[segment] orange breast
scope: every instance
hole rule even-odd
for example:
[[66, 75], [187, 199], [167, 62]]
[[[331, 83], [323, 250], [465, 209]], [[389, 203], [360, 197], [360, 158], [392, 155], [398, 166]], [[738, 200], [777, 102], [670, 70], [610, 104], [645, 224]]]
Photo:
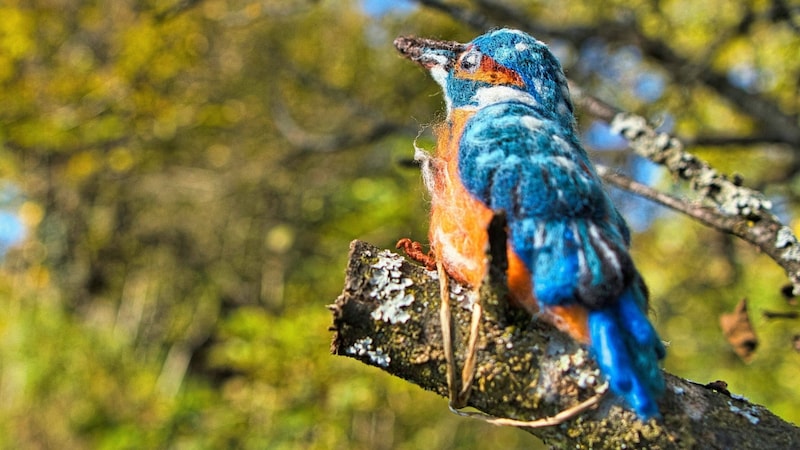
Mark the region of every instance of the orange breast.
[[486, 247], [488, 238], [486, 230], [493, 214], [487, 206], [468, 192], [461, 181], [458, 171], [458, 143], [464, 127], [472, 112], [456, 110], [452, 115], [449, 123], [444, 124], [436, 130], [438, 140], [436, 158], [433, 163], [433, 180], [431, 206], [431, 221], [429, 235], [430, 242], [437, 260], [441, 261], [450, 275], [474, 287], [479, 286], [486, 272]]
[[[433, 178], [429, 239], [436, 258], [443, 263], [449, 275], [474, 288], [479, 287], [487, 271], [486, 247], [488, 242], [487, 227], [494, 213], [484, 203], [471, 195], [461, 181], [458, 170], [458, 145], [465, 125], [473, 111], [454, 110], [449, 122], [437, 128], [437, 154], [432, 164]], [[532, 314], [538, 313], [539, 309], [533, 293], [533, 287], [530, 271], [508, 244], [508, 283], [512, 302]], [[543, 317], [579, 341], [588, 342], [587, 313], [584, 308], [576, 306], [558, 306], [541, 311]]]
[[[484, 203], [470, 194], [462, 183], [458, 171], [458, 145], [464, 126], [471, 115], [470, 111], [456, 110], [451, 117], [451, 121], [436, 130], [438, 138], [437, 157], [434, 161], [430, 233], [429, 238], [437, 260], [441, 260], [449, 274], [472, 287], [478, 287], [484, 278], [487, 268], [486, 248], [488, 239], [487, 228], [494, 213]], [[529, 270], [508, 245], [509, 262], [508, 279], [510, 291], [515, 304], [534, 314], [538, 311], [532, 288]]]

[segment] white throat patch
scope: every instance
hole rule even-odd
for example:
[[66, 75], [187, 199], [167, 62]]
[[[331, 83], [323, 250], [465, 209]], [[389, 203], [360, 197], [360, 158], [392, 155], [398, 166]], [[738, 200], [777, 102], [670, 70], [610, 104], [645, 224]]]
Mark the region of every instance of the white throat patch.
[[491, 86], [487, 87], [479, 88], [473, 98], [478, 104], [477, 108], [479, 109], [493, 104], [512, 101], [516, 101], [537, 107], [538, 103], [533, 96], [521, 90], [505, 86]]
[[447, 89], [447, 82], [448, 72], [441, 66], [435, 66], [430, 69], [431, 77], [441, 86], [442, 90], [445, 94], [443, 96], [445, 100], [446, 106], [447, 115], [449, 116], [452, 109], [452, 102], [448, 95], [446, 95]]

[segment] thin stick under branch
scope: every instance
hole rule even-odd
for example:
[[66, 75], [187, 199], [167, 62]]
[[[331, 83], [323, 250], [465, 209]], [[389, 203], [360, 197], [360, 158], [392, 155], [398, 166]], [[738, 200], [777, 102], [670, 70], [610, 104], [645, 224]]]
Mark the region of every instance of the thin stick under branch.
[[[410, 263], [388, 250], [381, 250], [361, 241], [353, 241], [344, 290], [331, 308], [334, 316], [332, 353], [357, 359], [443, 396], [447, 394], [446, 374], [439, 316], [439, 285], [436, 273]], [[476, 375], [469, 405], [493, 416], [529, 420], [551, 416], [607, 389], [590, 354], [581, 346], [549, 325], [510, 308], [489, 287], [480, 290], [486, 312], [481, 327]], [[667, 391], [660, 404], [664, 420], [642, 423], [611, 394], [606, 394], [598, 406], [556, 427], [528, 430], [556, 448], [726, 448], [800, 448], [800, 429], [780, 419], [762, 407], [703, 386], [666, 374]], [[466, 289], [451, 280], [451, 296], [455, 301], [453, 307], [457, 361], [462, 366], [470, 318], [467, 306], [471, 300]]]

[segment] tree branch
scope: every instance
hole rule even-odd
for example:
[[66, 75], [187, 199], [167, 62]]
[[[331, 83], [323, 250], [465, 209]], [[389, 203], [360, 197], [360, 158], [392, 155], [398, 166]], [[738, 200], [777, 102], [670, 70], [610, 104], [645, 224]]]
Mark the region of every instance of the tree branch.
[[[332, 353], [357, 359], [443, 396], [447, 394], [446, 374], [439, 318], [439, 285], [436, 273], [406, 262], [401, 256], [354, 240], [351, 250], [344, 291], [331, 307], [334, 316]], [[528, 420], [550, 416], [607, 389], [593, 360], [585, 348], [543, 321], [530, 319], [526, 314], [510, 308], [485, 282], [480, 293], [486, 311], [481, 326], [476, 376], [469, 405], [494, 416]], [[800, 447], [800, 429], [780, 419], [764, 408], [737, 397], [666, 374], [667, 390], [660, 404], [664, 420], [642, 423], [612, 395], [606, 394], [597, 407], [559, 426], [527, 430], [555, 448], [693, 448], [718, 449], [734, 447], [744, 449]], [[461, 305], [453, 308], [457, 359], [460, 368], [463, 362], [470, 319], [468, 290], [451, 280], [451, 298], [460, 299]]]
[[742, 229], [747, 227], [747, 219], [736, 217], [729, 217], [721, 214], [714, 208], [690, 202], [659, 191], [637, 182], [626, 176], [616, 172], [604, 165], [596, 164], [597, 172], [605, 182], [644, 198], [648, 199], [691, 217], [704, 224], [720, 231], [736, 235], [747, 240], [747, 233], [742, 233]]
[[457, 21], [468, 25], [474, 29], [479, 30], [484, 30], [494, 25], [483, 15], [469, 10], [461, 6], [448, 4], [439, 0], [416, 0], [422, 5], [433, 9], [438, 10], [451, 17]]
[[746, 136], [735, 136], [717, 135], [699, 136], [689, 139], [684, 139], [687, 146], [709, 146], [714, 147], [737, 146], [757, 146], [771, 144], [780, 144], [785, 142], [781, 136], [773, 133], [763, 133]]
[[611, 128], [627, 139], [635, 152], [667, 168], [673, 175], [690, 182], [693, 190], [701, 195], [699, 201], [711, 204], [713, 208], [692, 206], [673, 198], [668, 201], [665, 194], [655, 195], [650, 188], [625, 181], [607, 172], [607, 178], [613, 182], [618, 182], [639, 193], [662, 203], [718, 229], [736, 235], [756, 246], [767, 254], [783, 268], [793, 285], [793, 294], [800, 295], [800, 244], [791, 229], [783, 224], [771, 212], [771, 203], [761, 193], [739, 185], [739, 181], [732, 181], [709, 166], [706, 162], [683, 150], [683, 146], [679, 140], [664, 133], [659, 133], [641, 117], [625, 113], [617, 113], [611, 121]]
[[576, 102], [590, 114], [609, 123], [612, 129], [627, 139], [632, 150], [639, 155], [667, 168], [673, 176], [690, 182], [691, 188], [701, 196], [696, 202], [690, 203], [657, 191], [606, 169], [599, 171], [606, 181], [619, 187], [672, 208], [718, 230], [735, 235], [754, 245], [769, 256], [785, 271], [793, 286], [792, 293], [800, 296], [800, 244], [792, 230], [771, 213], [771, 202], [760, 192], [741, 186], [741, 180], [731, 180], [691, 153], [684, 151], [681, 141], [665, 133], [657, 132], [643, 117], [624, 112], [592, 96], [585, 94], [579, 87], [571, 85]]

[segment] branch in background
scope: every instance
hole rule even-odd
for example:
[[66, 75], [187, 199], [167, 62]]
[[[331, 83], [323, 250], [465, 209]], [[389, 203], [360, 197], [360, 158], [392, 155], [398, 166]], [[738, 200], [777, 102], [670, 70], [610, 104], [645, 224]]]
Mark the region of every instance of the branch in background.
[[494, 26], [484, 15], [466, 9], [460, 6], [448, 4], [442, 1], [436, 0], [418, 0], [419, 4], [442, 12], [459, 22], [467, 25], [477, 30], [485, 30]]
[[291, 154], [292, 158], [298, 157], [298, 153], [326, 153], [349, 149], [377, 141], [389, 135], [405, 131], [409, 133], [415, 132], [410, 127], [385, 121], [379, 118], [373, 119], [366, 124], [366, 128], [357, 132], [315, 133], [304, 128], [294, 120], [285, 104], [277, 98], [273, 98], [271, 111], [274, 125], [283, 138], [297, 151]]
[[[334, 316], [332, 353], [356, 359], [444, 396], [448, 392], [439, 316], [439, 284], [436, 273], [406, 262], [401, 256], [354, 240], [351, 250], [344, 291], [331, 307]], [[593, 360], [584, 348], [543, 321], [533, 320], [526, 314], [511, 308], [485, 282], [480, 294], [487, 311], [481, 327], [476, 375], [469, 405], [494, 416], [528, 420], [550, 416], [607, 389]], [[800, 429], [780, 419], [761, 406], [754, 405], [741, 398], [666, 374], [667, 388], [660, 405], [664, 419], [660, 422], [642, 423], [611, 394], [604, 395], [598, 407], [556, 427], [525, 429], [555, 448], [728, 448], [734, 443], [737, 448], [797, 448], [800, 444]], [[451, 296], [460, 300], [461, 307], [453, 308], [457, 362], [462, 366], [469, 333], [470, 313], [467, 309], [467, 290], [451, 280]]]
[[[290, 154], [290, 159], [304, 153], [326, 153], [344, 150], [375, 142], [391, 134], [400, 133], [412, 134], [418, 132], [413, 126], [392, 122], [376, 109], [364, 103], [351, 91], [331, 84], [291, 63], [287, 63], [281, 68], [289, 74], [287, 78], [293, 80], [306, 89], [312, 89], [329, 99], [330, 103], [346, 109], [342, 113], [332, 115], [340, 121], [347, 121], [350, 126], [328, 133], [312, 131], [297, 123], [293, 118], [287, 103], [284, 99], [285, 93], [276, 88], [270, 93], [270, 110], [274, 125], [283, 138], [297, 151]], [[284, 61], [292, 61], [287, 56]], [[356, 128], [353, 124], [360, 124]]]
[[154, 19], [158, 22], [164, 22], [173, 19], [181, 14], [190, 10], [197, 6], [203, 0], [181, 0], [155, 14]]
[[752, 146], [772, 144], [780, 144], [785, 142], [778, 134], [767, 133], [744, 136], [699, 136], [689, 139], [683, 139], [687, 147], [696, 146], [711, 146], [715, 147], [732, 146]]
[[[660, 192], [606, 169], [601, 172], [606, 181], [619, 187], [655, 201], [685, 214], [715, 229], [735, 235], [754, 245], [773, 259], [784, 269], [793, 286], [792, 293], [800, 296], [800, 244], [792, 230], [771, 213], [771, 204], [762, 193], [742, 186], [740, 180], [732, 181], [712, 168], [708, 163], [683, 150], [683, 145], [678, 139], [657, 131], [643, 117], [624, 112], [594, 97], [585, 94], [580, 88], [573, 85], [575, 102], [590, 114], [610, 123], [611, 129], [626, 138], [634, 152], [668, 169], [673, 176], [690, 182], [691, 187], [700, 194], [699, 204], [692, 204]], [[702, 206], [703, 201], [712, 206]]]
[[772, 311], [766, 310], [762, 312], [763, 317], [767, 319], [782, 319], [797, 320], [800, 316], [800, 312], [796, 311]]
[[[598, 172], [605, 182], [668, 207], [684, 214], [710, 227], [736, 236], [752, 244], [769, 256], [784, 269], [792, 283], [794, 296], [800, 291], [800, 246], [792, 231], [763, 208], [754, 209], [749, 201], [743, 200], [739, 204], [735, 196], [729, 203], [728, 208], [742, 208], [736, 213], [727, 212], [718, 206], [707, 206], [674, 197], [639, 183], [623, 175], [616, 173], [604, 166], [597, 165]], [[724, 181], [731, 184], [730, 188], [746, 189], [734, 185], [729, 181]]]
[[[690, 153], [684, 151], [681, 141], [663, 132], [658, 132], [641, 116], [624, 112], [592, 96], [585, 94], [578, 86], [570, 85], [574, 90], [574, 100], [590, 114], [609, 123], [612, 130], [627, 139], [632, 150], [641, 156], [667, 168], [673, 176], [690, 182], [692, 189], [701, 194], [701, 200], [708, 200], [717, 207], [722, 215], [753, 221], [770, 220], [780, 224], [775, 216], [770, 213], [771, 204], [762, 193], [740, 186], [740, 180], [732, 181], [712, 168], [709, 164]], [[673, 207], [674, 203], [666, 206]]]
[[733, 234], [747, 224], [747, 220], [743, 218], [729, 217], [718, 212], [715, 208], [704, 206], [672, 196], [635, 181], [628, 177], [616, 172], [604, 165], [595, 164], [598, 173], [605, 182], [609, 184], [655, 202], [691, 217], [705, 225], [721, 231]]

